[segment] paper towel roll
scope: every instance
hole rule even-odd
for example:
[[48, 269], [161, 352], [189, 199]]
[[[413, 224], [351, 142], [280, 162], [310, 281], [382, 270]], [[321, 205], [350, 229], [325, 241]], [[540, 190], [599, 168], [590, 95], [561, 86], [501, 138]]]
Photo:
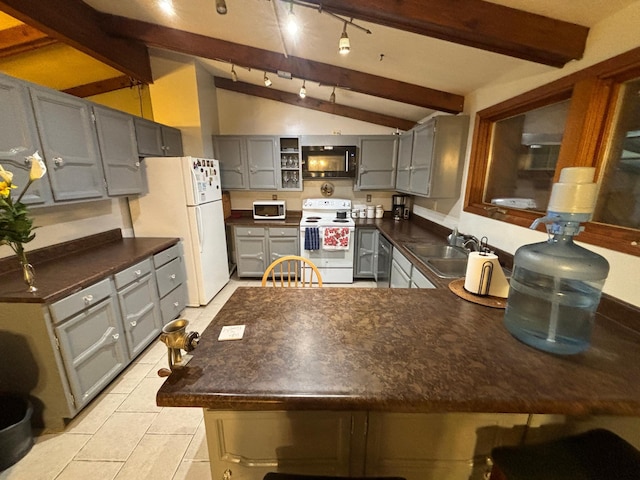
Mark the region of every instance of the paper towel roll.
[[471, 252], [468, 257], [465, 279], [464, 288], [471, 293], [479, 295], [489, 295], [504, 298], [508, 298], [509, 285], [498, 259], [497, 255], [491, 253]]

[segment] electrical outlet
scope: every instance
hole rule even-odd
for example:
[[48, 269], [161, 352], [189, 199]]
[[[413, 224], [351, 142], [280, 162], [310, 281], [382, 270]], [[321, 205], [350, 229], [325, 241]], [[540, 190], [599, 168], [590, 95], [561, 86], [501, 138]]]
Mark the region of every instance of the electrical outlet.
[[277, 200], [277, 194], [272, 194], [272, 200]]
[[366, 202], [371, 202], [372, 198], [370, 194], [367, 194], [366, 197]]

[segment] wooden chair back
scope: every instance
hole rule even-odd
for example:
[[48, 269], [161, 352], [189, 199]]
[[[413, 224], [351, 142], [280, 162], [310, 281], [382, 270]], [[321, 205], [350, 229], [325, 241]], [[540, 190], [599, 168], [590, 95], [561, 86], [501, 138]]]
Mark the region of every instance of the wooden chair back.
[[313, 286], [322, 287], [322, 277], [317, 267], [309, 259], [295, 255], [291, 255], [281, 257], [270, 264], [262, 278], [262, 286], [267, 286], [267, 283], [274, 287], [311, 287]]

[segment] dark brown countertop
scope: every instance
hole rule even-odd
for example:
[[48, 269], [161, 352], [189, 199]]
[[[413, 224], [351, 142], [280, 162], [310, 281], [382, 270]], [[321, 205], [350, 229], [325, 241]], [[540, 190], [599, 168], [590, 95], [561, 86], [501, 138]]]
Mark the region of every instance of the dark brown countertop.
[[2, 260], [4, 266], [1, 270], [5, 272], [0, 277], [0, 302], [37, 303], [52, 303], [128, 267], [177, 243], [180, 238], [122, 238], [120, 230], [111, 231], [33, 251], [27, 253], [30, 261], [34, 265], [37, 291], [33, 294], [28, 293], [17, 261], [13, 258]]
[[[598, 316], [591, 346], [586, 352], [572, 356], [556, 356], [530, 348], [512, 337], [502, 325], [503, 310], [480, 306], [461, 299], [446, 289], [362, 289], [358, 288], [278, 289], [239, 287], [205, 331], [191, 361], [184, 369], [169, 376], [156, 395], [159, 406], [184, 406], [242, 410], [370, 410], [408, 412], [479, 412], [640, 415], [640, 336], [617, 324]], [[222, 326], [246, 324], [243, 340], [217, 342]]]

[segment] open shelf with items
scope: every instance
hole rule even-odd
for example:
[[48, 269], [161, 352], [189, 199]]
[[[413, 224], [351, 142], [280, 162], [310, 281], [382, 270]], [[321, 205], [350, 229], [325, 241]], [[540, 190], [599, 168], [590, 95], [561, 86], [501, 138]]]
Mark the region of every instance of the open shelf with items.
[[302, 190], [301, 160], [300, 141], [299, 137], [282, 137], [279, 139], [280, 153], [280, 189], [298, 191]]

